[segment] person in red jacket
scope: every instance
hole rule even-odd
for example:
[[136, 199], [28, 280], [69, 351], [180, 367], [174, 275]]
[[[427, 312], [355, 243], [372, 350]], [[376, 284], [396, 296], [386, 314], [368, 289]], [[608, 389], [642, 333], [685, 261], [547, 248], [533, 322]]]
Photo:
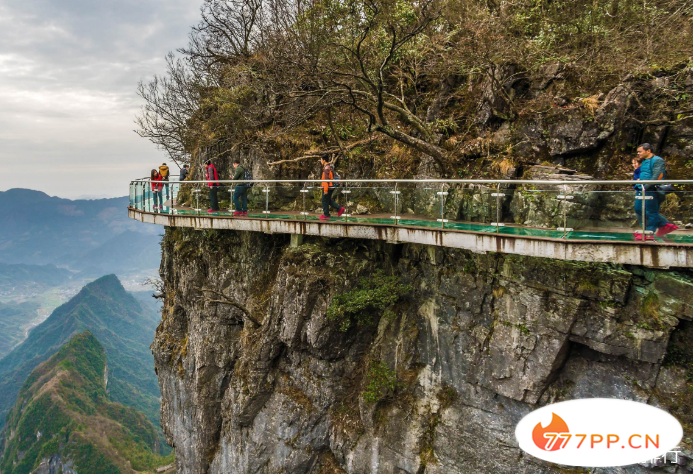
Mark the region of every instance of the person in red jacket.
[[163, 200], [162, 195], [163, 183], [163, 179], [156, 169], [152, 169], [150, 175], [151, 187], [153, 195], [154, 204], [153, 209], [156, 213], [157, 210], [163, 210]]
[[217, 195], [217, 191], [220, 184], [217, 180], [219, 179], [217, 171], [214, 165], [210, 160], [206, 160], [206, 171], [209, 190], [210, 209], [208, 209], [208, 213], [217, 212], [219, 211], [218, 199]]

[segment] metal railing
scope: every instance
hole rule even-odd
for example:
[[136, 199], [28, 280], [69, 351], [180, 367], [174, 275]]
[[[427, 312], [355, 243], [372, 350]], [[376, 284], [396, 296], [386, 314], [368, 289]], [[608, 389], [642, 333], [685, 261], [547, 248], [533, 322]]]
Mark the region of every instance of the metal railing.
[[[693, 180], [570, 180], [426, 179], [340, 179], [334, 193], [344, 210], [339, 220], [345, 222], [370, 221], [378, 224], [435, 226], [441, 228], [459, 228], [465, 224], [489, 227], [481, 231], [512, 232], [503, 227], [520, 227], [551, 230], [560, 238], [567, 238], [569, 234], [582, 231], [595, 233], [601, 228], [617, 228], [626, 233], [634, 224], [637, 212], [638, 228], [628, 232], [641, 235], [642, 240], [654, 232], [646, 229], [648, 205], [642, 204], [657, 198], [652, 190], [642, 191], [645, 185], [674, 184], [683, 188], [674, 191], [674, 197], [662, 202], [675, 204], [667, 207], [672, 219], [681, 220], [689, 218], [687, 211], [693, 204], [693, 193], [685, 190]], [[278, 218], [310, 220], [321, 214], [322, 179], [260, 179], [256, 180], [217, 180], [222, 208], [212, 214], [222, 216], [236, 212], [233, 196], [237, 187], [253, 184], [247, 189], [250, 218]], [[130, 207], [143, 211], [176, 214], [200, 214], [207, 203], [207, 188], [210, 182], [205, 180], [168, 181], [171, 194], [162, 209], [153, 209], [153, 195], [150, 179], [144, 178], [130, 182]]]

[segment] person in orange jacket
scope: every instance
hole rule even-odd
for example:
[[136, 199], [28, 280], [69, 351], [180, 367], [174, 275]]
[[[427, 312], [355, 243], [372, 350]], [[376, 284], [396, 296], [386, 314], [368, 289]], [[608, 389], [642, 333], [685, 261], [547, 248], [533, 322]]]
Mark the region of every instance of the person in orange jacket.
[[322, 170], [322, 183], [323, 193], [322, 197], [323, 213], [318, 219], [325, 221], [331, 218], [329, 211], [331, 206], [338, 211], [337, 216], [340, 217], [343, 213], [345, 209], [341, 207], [334, 201], [332, 196], [335, 188], [333, 180], [334, 178], [334, 169], [329, 161], [325, 157], [321, 158]]
[[153, 209], [155, 212], [163, 209], [163, 201], [161, 193], [163, 188], [163, 179], [157, 170], [153, 169], [152, 168], [150, 176], [151, 187], [153, 195], [154, 204]]

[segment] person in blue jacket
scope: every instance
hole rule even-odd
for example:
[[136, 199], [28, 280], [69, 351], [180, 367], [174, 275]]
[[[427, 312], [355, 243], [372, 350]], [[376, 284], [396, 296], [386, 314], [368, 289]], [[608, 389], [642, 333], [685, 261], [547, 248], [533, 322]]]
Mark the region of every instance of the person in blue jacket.
[[[636, 215], [641, 226], [642, 226], [642, 202], [645, 201], [645, 229], [654, 233], [657, 237], [661, 237], [678, 229], [678, 227], [668, 222], [667, 219], [659, 214], [660, 204], [663, 199], [663, 195], [657, 191], [655, 184], [644, 184], [642, 185], [636, 185], [639, 189], [637, 193], [639, 196], [643, 194], [643, 188], [646, 197], [652, 197], [652, 199], [636, 199], [635, 204], [635, 209]], [[638, 158], [642, 160], [640, 168], [639, 180], [664, 180], [666, 172], [664, 159], [654, 154], [652, 147], [649, 143], [644, 143], [637, 148]], [[643, 235], [638, 233], [634, 233], [635, 240], [643, 240]], [[654, 240], [654, 235], [646, 235], [644, 240]]]
[[[633, 180], [639, 180], [640, 178], [642, 158], [637, 157], [632, 160], [632, 164], [634, 169], [634, 173]], [[640, 189], [641, 185], [634, 185], [633, 188], [637, 190]]]

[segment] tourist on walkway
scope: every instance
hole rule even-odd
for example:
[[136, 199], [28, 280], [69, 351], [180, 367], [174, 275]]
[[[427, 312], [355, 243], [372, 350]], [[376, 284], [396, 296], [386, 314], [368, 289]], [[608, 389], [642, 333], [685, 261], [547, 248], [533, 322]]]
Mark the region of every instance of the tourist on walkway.
[[[639, 157], [635, 157], [632, 161], [632, 165], [634, 170], [633, 180], [639, 180], [640, 178], [641, 170], [641, 166], [643, 159]], [[634, 184], [633, 189], [639, 190], [641, 187], [641, 185], [635, 185]]]
[[162, 163], [162, 164], [159, 168], [159, 174], [161, 175], [163, 183], [165, 189], [166, 199], [168, 202], [169, 196], [169, 187], [168, 183], [169, 179], [169, 169], [166, 163]]
[[210, 207], [207, 213], [218, 212], [219, 208], [217, 194], [218, 189], [217, 189], [220, 184], [217, 180], [218, 180], [218, 174], [216, 168], [211, 160], [206, 160], [206, 177], [208, 182], [209, 192]]
[[330, 206], [338, 211], [337, 217], [342, 215], [344, 211], [344, 207], [341, 207], [334, 201], [332, 196], [334, 191], [334, 169], [330, 162], [326, 158], [321, 158], [322, 172], [322, 183], [323, 193], [322, 197], [323, 213], [319, 218], [321, 220], [329, 220], [331, 216], [329, 212]]
[[153, 169], [151, 171], [150, 178], [154, 204], [153, 209], [155, 211], [163, 209], [163, 202], [162, 198], [161, 193], [163, 186], [163, 181], [162, 177], [157, 170]]
[[[645, 230], [654, 233], [657, 237], [661, 237], [678, 229], [678, 227], [668, 222], [668, 220], [659, 214], [660, 205], [664, 198], [664, 194], [657, 190], [657, 185], [653, 184], [637, 185], [640, 189], [638, 195], [642, 196], [644, 186], [644, 199], [636, 199], [635, 204], [635, 212], [641, 227], [643, 214], [642, 202], [645, 201]], [[652, 146], [648, 143], [644, 143], [637, 148], [637, 155], [642, 161], [640, 168], [639, 180], [661, 180], [665, 179], [665, 163], [663, 159], [653, 153]], [[639, 233], [634, 233], [635, 240], [643, 240], [643, 236]], [[654, 235], [645, 235], [645, 240], [654, 240]]]
[[184, 164], [180, 172], [179, 181], [183, 181], [187, 178], [188, 174], [188, 165], [186, 164]]
[[[235, 208], [234, 216], [247, 216], [247, 192], [251, 183], [241, 183], [235, 185], [233, 197]], [[239, 160], [237, 159], [232, 163], [235, 170], [233, 180], [238, 181], [245, 179], [252, 179], [249, 172], [241, 165]]]

